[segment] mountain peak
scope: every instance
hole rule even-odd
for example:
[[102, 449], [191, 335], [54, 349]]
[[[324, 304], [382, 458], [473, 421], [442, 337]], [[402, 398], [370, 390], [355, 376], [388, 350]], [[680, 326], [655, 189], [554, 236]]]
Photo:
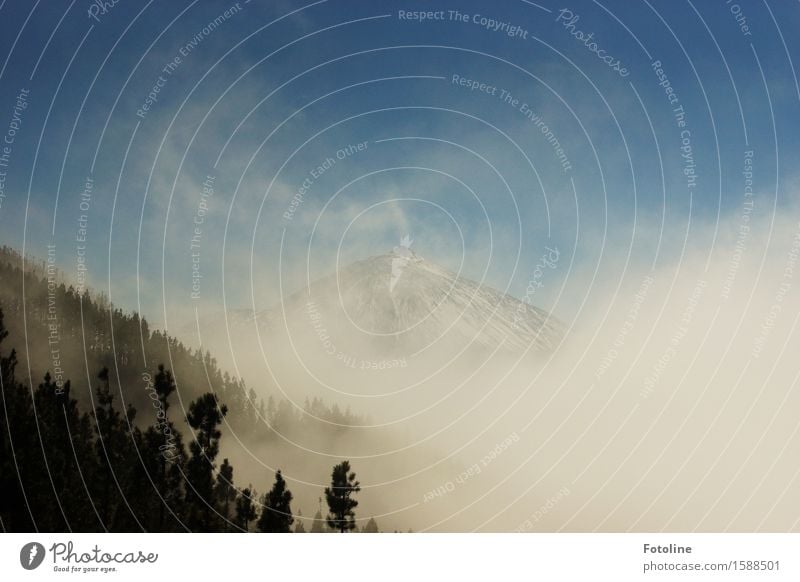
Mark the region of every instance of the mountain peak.
[[411, 248], [413, 241], [408, 234], [402, 237], [398, 246], [393, 247], [389, 254], [392, 258], [397, 259], [422, 260]]
[[291, 327], [309, 327], [309, 306], [313, 306], [315, 321], [324, 320], [326, 334], [360, 338], [372, 347], [415, 352], [439, 342], [493, 349], [502, 343], [503, 349], [517, 352], [549, 350], [557, 344], [562, 332], [562, 324], [548, 313], [482, 283], [464, 277], [419, 256], [409, 247], [413, 241], [406, 237], [387, 254], [370, 257], [347, 265], [337, 272], [312, 282], [309, 287], [286, 298], [280, 311], [272, 310], [258, 314], [260, 324], [269, 328], [275, 325], [282, 327], [284, 317]]

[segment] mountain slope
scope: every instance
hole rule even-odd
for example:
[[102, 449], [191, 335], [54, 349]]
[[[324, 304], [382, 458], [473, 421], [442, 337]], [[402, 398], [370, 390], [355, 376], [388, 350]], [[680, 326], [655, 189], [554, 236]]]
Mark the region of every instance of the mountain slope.
[[314, 281], [308, 287], [287, 297], [282, 305], [254, 314], [260, 330], [269, 333], [284, 327], [293, 332], [321, 320], [326, 331], [335, 336], [347, 336], [348, 340], [364, 342], [384, 350], [408, 352], [418, 352], [443, 343], [464, 347], [493, 349], [499, 345], [505, 350], [516, 352], [539, 352], [553, 349], [563, 334], [563, 325], [548, 313], [485, 285], [460, 276], [401, 247], [389, 253], [355, 262], [336, 273]]

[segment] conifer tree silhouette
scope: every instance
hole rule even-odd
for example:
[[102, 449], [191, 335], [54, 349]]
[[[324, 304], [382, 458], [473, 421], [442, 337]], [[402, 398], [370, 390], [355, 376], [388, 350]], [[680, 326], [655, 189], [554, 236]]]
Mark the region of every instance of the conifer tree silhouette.
[[225, 457], [217, 475], [215, 490], [216, 496], [219, 503], [224, 521], [223, 527], [224, 531], [228, 531], [229, 521], [231, 517], [231, 504], [236, 500], [236, 489], [233, 483], [233, 468], [230, 464], [228, 459]]
[[345, 533], [356, 528], [354, 510], [359, 503], [352, 497], [360, 491], [360, 485], [356, 478], [356, 474], [350, 470], [350, 462], [346, 460], [334, 466], [331, 477], [331, 486], [325, 489], [326, 500], [329, 508], [329, 513], [327, 517], [327, 523], [330, 528]]
[[129, 510], [124, 492], [129, 487], [129, 476], [132, 458], [131, 451], [133, 436], [129, 429], [136, 411], [129, 407], [125, 416], [113, 406], [114, 397], [110, 390], [109, 373], [108, 368], [103, 368], [98, 375], [99, 383], [97, 390], [97, 404], [94, 411], [94, 430], [96, 437], [94, 443], [95, 460], [97, 464], [97, 474], [90, 487], [98, 510], [100, 520], [109, 531], [119, 531], [118, 520], [124, 520]]
[[325, 533], [325, 528], [326, 522], [322, 514], [322, 499], [320, 496], [319, 501], [319, 508], [313, 518], [310, 533]]
[[286, 483], [282, 476], [281, 472], [279, 469], [276, 474], [275, 482], [272, 488], [264, 497], [262, 511], [257, 525], [261, 532], [278, 533], [288, 533], [291, 531], [290, 527], [294, 521], [291, 511], [290, 505], [293, 497], [291, 492], [286, 487]]
[[302, 511], [298, 509], [298, 518], [295, 522], [295, 528], [294, 533], [306, 533], [305, 525], [304, 525], [302, 517]]
[[195, 432], [194, 439], [190, 444], [191, 456], [187, 463], [187, 476], [189, 482], [186, 491], [187, 513], [187, 524], [192, 531], [210, 532], [218, 529], [218, 514], [214, 496], [214, 462], [218, 453], [221, 434], [219, 427], [227, 411], [227, 406], [219, 404], [217, 396], [212, 393], [207, 393], [191, 403], [186, 419]]
[[35, 528], [31, 511], [32, 501], [25, 493], [22, 483], [22, 478], [27, 468], [31, 466], [35, 452], [35, 430], [30, 392], [17, 382], [15, 375], [17, 360], [16, 351], [11, 349], [8, 356], [4, 356], [3, 341], [9, 336], [4, 324], [4, 314], [0, 308], [0, 519], [6, 531], [33, 531]]
[[153, 406], [155, 410], [155, 422], [146, 429], [142, 439], [144, 469], [146, 474], [143, 478], [155, 485], [155, 491], [146, 497], [144, 518], [149, 531], [179, 531], [185, 528], [182, 524], [184, 489], [184, 475], [185, 453], [183, 445], [182, 436], [171, 420], [168, 413], [170, 407], [169, 398], [176, 388], [172, 373], [161, 364], [154, 379], [152, 388], [156, 397]]
[[249, 524], [256, 519], [256, 509], [253, 500], [256, 494], [251, 485], [243, 490], [236, 500], [236, 525], [246, 532], [249, 531]]

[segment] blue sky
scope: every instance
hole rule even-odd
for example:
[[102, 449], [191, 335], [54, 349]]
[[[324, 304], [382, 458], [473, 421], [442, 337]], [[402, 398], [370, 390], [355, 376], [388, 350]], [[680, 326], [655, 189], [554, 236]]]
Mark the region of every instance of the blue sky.
[[[47, 244], [56, 243], [58, 266], [70, 277], [76, 274], [79, 220], [87, 214], [89, 282], [126, 308], [139, 308], [159, 322], [169, 310], [184, 318], [196, 305], [220, 305], [224, 299], [229, 306], [269, 307], [281, 291], [299, 289], [305, 277], [327, 275], [337, 264], [387, 251], [407, 232], [420, 254], [521, 297], [545, 246], [559, 248], [563, 262], [551, 272], [538, 300], [564, 314], [573, 307], [563, 291], [576, 273], [603, 272], [614, 278], [629, 260], [643, 266], [668, 264], [690, 249], [709, 254], [742, 210], [744, 152], [753, 150], [755, 211], [765, 216], [795, 211], [800, 97], [795, 69], [800, 47], [791, 32], [800, 29], [800, 6], [792, 2], [528, 2], [521, 0], [498, 2], [242, 2], [212, 29], [207, 26], [237, 3], [222, 1], [119, 2], [93, 20], [87, 0], [35, 2], [7, 0], [0, 5], [0, 131], [7, 132], [21, 88], [30, 91], [11, 150], [0, 213], [0, 241], [44, 257]], [[576, 35], [579, 30], [628, 70], [624, 77], [607, 65]], [[522, 103], [552, 131], [570, 164], [566, 171], [541, 127], [526, 117]], [[679, 100], [671, 105], [652, 65], [658, 60]], [[524, 38], [485, 28], [481, 16], [525, 31]], [[429, 11], [445, 15], [443, 20], [401, 20], [400, 12]], [[498, 88], [492, 94], [453, 83], [454, 75]], [[207, 211], [199, 216], [203, 181], [215, 176]], [[284, 216], [299, 188], [313, 177], [290, 220]], [[202, 274], [200, 300], [190, 300], [195, 264]], [[89, 210], [79, 206], [87, 176], [94, 182]], [[684, 173], [689, 145], [697, 182], [690, 186]], [[144, 115], [136, 115], [156, 86], [158, 98]], [[674, 107], [684, 108], [686, 126], [678, 127]], [[199, 227], [196, 263], [190, 242]], [[467, 15], [467, 22], [451, 19], [451, 9]], [[181, 60], [170, 74], [162, 70], [179, 55]], [[336, 160], [320, 173], [315, 169], [329, 159]], [[366, 142], [361, 151], [338, 151]], [[503, 101], [503, 90], [519, 101]]]

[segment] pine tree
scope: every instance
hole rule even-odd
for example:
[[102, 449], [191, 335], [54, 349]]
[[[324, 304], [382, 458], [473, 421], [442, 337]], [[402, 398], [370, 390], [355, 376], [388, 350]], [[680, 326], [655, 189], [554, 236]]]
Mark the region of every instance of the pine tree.
[[253, 500], [256, 494], [251, 485], [249, 487], [243, 490], [236, 500], [236, 516], [235, 520], [238, 527], [245, 531], [249, 531], [249, 525], [256, 517], [256, 509]]
[[[126, 443], [122, 462], [123, 469], [118, 474], [122, 491], [122, 502], [117, 502], [117, 511], [111, 516], [113, 531], [124, 532], [141, 531], [146, 530], [154, 512], [150, 509], [153, 503], [153, 481], [147, 474], [143, 457], [146, 452], [142, 431], [135, 425], [136, 409], [129, 403], [125, 413], [125, 433]], [[148, 516], [148, 520], [144, 520], [144, 516]], [[150, 466], [155, 466], [151, 461]]]
[[296, 520], [294, 533], [306, 533], [306, 530], [303, 522], [302, 515], [302, 511], [298, 509], [298, 519]]
[[127, 484], [127, 462], [131, 456], [129, 450], [131, 443], [127, 428], [133, 418], [124, 418], [113, 406], [113, 395], [110, 391], [108, 368], [103, 368], [98, 375], [100, 382], [97, 388], [97, 404], [94, 411], [94, 430], [97, 437], [94, 444], [98, 473], [97, 478], [91, 483], [101, 522], [111, 531], [117, 531], [114, 521], [118, 514], [127, 511], [127, 502], [121, 487]]
[[187, 524], [191, 530], [205, 532], [214, 531], [217, 527], [213, 472], [215, 467], [214, 462], [219, 451], [220, 432], [219, 427], [227, 411], [225, 404], [220, 406], [216, 394], [207, 393], [191, 403], [186, 420], [195, 432], [195, 438], [190, 444], [191, 457], [187, 463], [187, 476], [189, 481], [186, 492], [187, 514]]
[[288, 533], [291, 531], [290, 527], [294, 521], [291, 511], [290, 504], [293, 498], [292, 494], [286, 487], [286, 483], [282, 476], [281, 471], [277, 470], [275, 482], [269, 493], [264, 496], [261, 514], [257, 525], [260, 531], [271, 533]]
[[233, 483], [233, 468], [230, 464], [228, 459], [225, 457], [217, 475], [215, 491], [217, 499], [220, 505], [222, 514], [224, 518], [224, 530], [228, 532], [228, 527], [231, 514], [231, 505], [236, 497], [236, 489]]
[[140, 437], [136, 447], [141, 449], [143, 466], [134, 477], [135, 481], [151, 489], [155, 486], [155, 495], [149, 492], [142, 497], [139, 505], [140, 519], [144, 521], [148, 530], [162, 532], [185, 530], [182, 521], [184, 492], [185, 452], [181, 433], [175, 427], [168, 415], [170, 395], [177, 389], [170, 371], [160, 364], [152, 386], [156, 420]]
[[[17, 362], [16, 351], [12, 349], [7, 357], [0, 352], [0, 519], [4, 531], [30, 531], [35, 529], [30, 508], [30, 501], [23, 488], [21, 479], [26, 467], [30, 466], [35, 449], [35, 430], [30, 392], [16, 381], [15, 372]], [[3, 312], [0, 308], [0, 348], [8, 333], [4, 325]]]
[[315, 514], [313, 519], [311, 528], [310, 533], [324, 533], [325, 531], [324, 527], [325, 523], [321, 510], [318, 510]]
[[34, 471], [30, 489], [36, 500], [32, 505], [37, 521], [37, 527], [44, 531], [85, 531], [96, 530], [98, 526], [97, 512], [87, 492], [85, 483], [90, 480], [94, 472], [91, 463], [93, 456], [91, 451], [92, 431], [88, 415], [80, 413], [75, 399], [71, 397], [71, 384], [69, 380], [62, 382], [54, 379], [48, 372], [34, 394], [34, 407], [38, 428], [40, 461]]
[[349, 461], [346, 460], [334, 466], [331, 477], [331, 486], [325, 489], [326, 500], [329, 508], [329, 513], [327, 517], [327, 523], [330, 528], [345, 533], [356, 528], [354, 510], [359, 503], [352, 497], [360, 491], [360, 485], [356, 478], [355, 472], [351, 472]]
[[375, 519], [371, 517], [365, 525], [362, 530], [363, 533], [380, 533]]

